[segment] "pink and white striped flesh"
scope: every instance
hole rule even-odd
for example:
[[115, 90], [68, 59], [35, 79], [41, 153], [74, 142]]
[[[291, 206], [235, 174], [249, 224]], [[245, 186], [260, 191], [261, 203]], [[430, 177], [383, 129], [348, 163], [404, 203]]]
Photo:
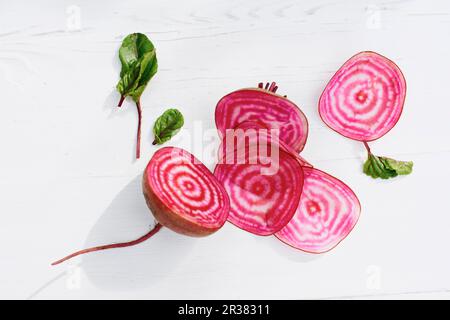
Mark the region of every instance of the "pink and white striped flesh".
[[[267, 131], [254, 130], [256, 135], [247, 135], [248, 141], [243, 145], [239, 143], [225, 149], [224, 155], [231, 153], [232, 162], [225, 161], [223, 156], [215, 168], [214, 174], [227, 191], [230, 199], [230, 210], [228, 220], [238, 227], [254, 234], [266, 236], [271, 235], [280, 230], [292, 219], [299, 202], [303, 184], [303, 172], [301, 164], [295, 156], [276, 145], [276, 152], [273, 152], [270, 137], [268, 144], [261, 144], [261, 140], [267, 139]], [[276, 170], [267, 170], [276, 162]], [[228, 145], [224, 141], [221, 148]]]
[[144, 192], [147, 202], [155, 217], [161, 224], [177, 232], [192, 236], [204, 236], [216, 231], [224, 224], [228, 216], [229, 206], [229, 199], [224, 188], [210, 171], [197, 159], [185, 150], [173, 147], [165, 147], [160, 149], [154, 154], [145, 171], [143, 180]]
[[[275, 129], [271, 129], [263, 123], [259, 121], [244, 121], [236, 126], [233, 130], [241, 130], [249, 136], [252, 132], [256, 132], [260, 140], [260, 144], [265, 141], [267, 146], [272, 146], [272, 144], [278, 145], [278, 147], [289, 153], [293, 156], [295, 156], [302, 166], [313, 167], [309, 162], [305, 160], [302, 156], [281, 140], [279, 138], [279, 132]], [[219, 152], [218, 156], [219, 162], [224, 161], [225, 153], [227, 149], [224, 138], [221, 143], [219, 147]], [[276, 140], [273, 136], [274, 130], [277, 135]]]
[[385, 57], [374, 52], [366, 51], [357, 54], [349, 59], [336, 73], [328, 83], [319, 100], [319, 112], [322, 119], [329, 127], [344, 136], [358, 141], [372, 141], [378, 139], [394, 127], [401, 115], [406, 93], [406, 81], [399, 67], [393, 62]]
[[258, 88], [251, 88], [238, 90], [228, 94], [220, 99], [216, 107], [215, 114], [215, 122], [221, 138], [224, 137], [227, 129], [233, 129], [239, 124], [246, 121], [258, 121], [263, 123], [266, 127], [280, 130], [280, 140], [287, 144], [298, 153], [303, 149], [307, 139], [308, 133], [308, 123], [306, 118], [302, 111], [292, 102], [286, 98], [275, 93], [278, 88], [274, 82], [269, 86], [263, 87], [261, 82]]
[[311, 253], [321, 253], [326, 252], [332, 249], [342, 241], [350, 232], [356, 224], [360, 214], [361, 209], [359, 200], [352, 190], [346, 184], [334, 177], [318, 169], [304, 167], [304, 182], [302, 194], [299, 205], [293, 218], [285, 227], [275, 234], [278, 239], [295, 248]]

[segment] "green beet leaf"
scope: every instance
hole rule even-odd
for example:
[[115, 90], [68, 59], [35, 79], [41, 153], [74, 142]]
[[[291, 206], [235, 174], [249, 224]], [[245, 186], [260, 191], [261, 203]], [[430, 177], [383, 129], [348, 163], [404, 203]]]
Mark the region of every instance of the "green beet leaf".
[[150, 53], [146, 53], [143, 57], [140, 65], [139, 76], [136, 87], [131, 90], [129, 94], [133, 99], [134, 101], [138, 101], [146, 87], [151, 78], [156, 74], [157, 70], [157, 61], [155, 52], [154, 51]]
[[379, 157], [386, 167], [390, 169], [395, 171], [398, 175], [407, 175], [411, 173], [413, 168], [413, 162], [411, 161], [400, 161], [385, 157]]
[[119, 56], [122, 66], [120, 77], [121, 77], [117, 85], [117, 90], [121, 93], [122, 97], [131, 96], [134, 101], [138, 101], [151, 78], [156, 74], [158, 66], [157, 61], [155, 48], [151, 41], [144, 34], [138, 33], [134, 33], [127, 36], [123, 41], [119, 51]]
[[140, 68], [140, 62], [136, 60], [129, 68], [127, 72], [123, 73], [117, 85], [117, 88], [119, 92], [120, 92], [122, 96], [126, 96], [137, 86], [139, 78]]
[[413, 166], [413, 162], [409, 161], [400, 161], [385, 157], [379, 157], [369, 153], [368, 158], [364, 164], [363, 168], [363, 172], [373, 178], [377, 178], [386, 179], [395, 177], [399, 175], [406, 175], [411, 173]]
[[157, 119], [154, 125], [153, 131], [155, 138], [152, 145], [158, 144], [159, 145], [171, 139], [180, 129], [184, 124], [184, 119], [182, 114], [176, 109], [168, 109]]

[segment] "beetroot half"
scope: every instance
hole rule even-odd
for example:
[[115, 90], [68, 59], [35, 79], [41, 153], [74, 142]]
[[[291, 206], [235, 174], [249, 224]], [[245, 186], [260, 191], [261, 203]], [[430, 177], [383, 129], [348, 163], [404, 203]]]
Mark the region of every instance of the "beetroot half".
[[305, 180], [304, 178], [303, 190], [299, 205], [293, 218], [283, 229], [275, 234], [278, 239], [295, 248], [311, 253], [322, 253], [330, 250], [342, 241], [350, 232], [356, 224], [360, 214], [361, 207], [358, 199], [354, 193], [346, 184], [334, 177], [324, 172], [314, 168], [303, 168]]
[[112, 244], [85, 249], [74, 253], [53, 263], [55, 265], [82, 254], [108, 249], [132, 246], [147, 240], [155, 234], [164, 226], [180, 234], [197, 237], [206, 236], [213, 233], [222, 227], [227, 219], [230, 205], [228, 196], [224, 188], [209, 170], [197, 159], [185, 150], [172, 147], [164, 147], [155, 153], [145, 169], [142, 183], [144, 196], [147, 203], [158, 223], [145, 235], [135, 240], [129, 242]]
[[143, 191], [147, 203], [158, 222], [176, 232], [190, 236], [206, 236], [220, 229], [227, 219], [229, 208], [229, 198], [224, 188], [209, 170], [197, 159], [185, 150], [173, 147], [165, 147], [156, 152], [146, 168], [143, 179]]
[[394, 62], [374, 52], [361, 52], [349, 59], [336, 73], [331, 79], [322, 94], [319, 101], [319, 112], [322, 119], [330, 128], [351, 139], [362, 141], [370, 141], [378, 139], [392, 129], [399, 119], [402, 111], [406, 93], [406, 83], [401, 71]]
[[303, 171], [300, 163], [297, 158], [275, 143], [268, 132], [254, 127], [249, 127], [247, 123], [237, 127], [235, 133], [242, 129], [245, 134], [241, 139], [231, 140], [237, 142], [230, 146], [224, 141], [221, 147], [224, 151], [219, 162], [215, 167], [214, 174], [226, 189], [230, 199], [230, 212], [227, 220], [240, 228], [258, 235], [271, 235], [280, 230], [290, 221], [296, 210], [301, 196], [303, 181]]
[[247, 121], [258, 121], [264, 124], [266, 127], [280, 130], [280, 140], [288, 145], [297, 152], [303, 150], [308, 134], [308, 123], [304, 114], [294, 103], [283, 96], [276, 94], [277, 86], [273, 81], [270, 87], [268, 83], [264, 88], [261, 82], [258, 88], [251, 88], [243, 89], [232, 92], [221, 98], [216, 107], [215, 114], [215, 123], [221, 137], [224, 137], [227, 129], [232, 129], [241, 123]]

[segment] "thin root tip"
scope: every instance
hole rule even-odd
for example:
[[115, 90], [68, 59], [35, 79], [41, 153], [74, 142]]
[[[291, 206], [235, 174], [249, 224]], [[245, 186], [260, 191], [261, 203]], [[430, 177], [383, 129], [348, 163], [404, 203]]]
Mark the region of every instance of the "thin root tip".
[[52, 266], [54, 266], [59, 264], [64, 261], [60, 260], [57, 260], [59, 261], [52, 262], [51, 265]]

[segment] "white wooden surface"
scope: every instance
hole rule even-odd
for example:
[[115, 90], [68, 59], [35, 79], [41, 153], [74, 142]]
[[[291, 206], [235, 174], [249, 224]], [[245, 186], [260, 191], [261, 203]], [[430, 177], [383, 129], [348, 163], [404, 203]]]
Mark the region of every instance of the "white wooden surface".
[[[449, 204], [450, 116], [448, 73], [450, 69], [450, 3], [446, 1], [275, 1], [271, 0], [225, 1], [23, 1], [0, 0], [0, 87], [1, 97], [0, 138], [2, 150], [0, 160], [0, 298], [63, 299], [102, 298], [334, 298], [450, 298], [450, 208]], [[151, 126], [156, 117], [168, 107], [178, 107], [185, 115], [187, 136], [200, 126], [209, 133], [214, 132], [213, 111], [218, 98], [233, 90], [273, 79], [279, 83], [280, 91], [299, 104], [310, 120], [310, 133], [304, 156], [317, 166], [343, 179], [357, 192], [363, 207], [361, 219], [352, 234], [334, 251], [320, 256], [311, 256], [286, 247], [273, 238], [252, 236], [228, 224], [215, 235], [201, 239], [186, 238], [166, 230], [138, 247], [93, 254], [58, 267], [49, 267], [50, 262], [74, 250], [91, 245], [132, 239], [146, 232], [153, 221], [141, 196], [139, 177], [155, 148], [151, 146]], [[347, 58], [360, 50], [375, 50], [395, 60], [403, 70], [408, 82], [407, 100], [402, 118], [394, 129], [371, 146], [376, 153], [416, 162], [414, 174], [390, 181], [374, 181], [360, 173], [364, 146], [337, 135], [320, 121], [316, 108], [318, 98], [328, 79]], [[145, 32], [156, 44], [160, 69], [141, 99], [144, 109], [142, 160], [133, 161], [136, 112], [133, 104], [128, 101], [120, 111], [114, 107], [119, 97], [114, 89], [119, 73], [117, 50], [123, 37], [130, 32]], [[169, 144], [184, 146], [201, 157], [202, 136], [190, 142], [180, 137]]]

